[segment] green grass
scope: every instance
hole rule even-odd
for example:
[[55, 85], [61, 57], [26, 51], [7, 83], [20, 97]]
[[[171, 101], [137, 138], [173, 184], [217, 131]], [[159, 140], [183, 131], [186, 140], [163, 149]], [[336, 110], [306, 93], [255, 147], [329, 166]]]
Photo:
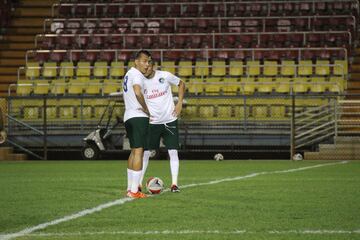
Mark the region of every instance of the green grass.
[[[95, 213], [49, 227], [16, 239], [198, 239], [360, 239], [360, 227], [360, 162], [355, 161], [345, 164], [331, 165], [294, 172], [264, 174], [249, 178], [208, 185], [183, 188], [181, 193], [177, 194], [166, 192], [152, 198], [131, 201], [124, 204], [111, 207]], [[47, 222], [124, 197], [126, 182], [126, 161], [86, 162], [82, 161], [50, 162], [0, 162], [0, 234], [12, 233]], [[280, 161], [182, 161], [180, 165], [180, 185], [203, 183], [221, 179], [248, 175], [254, 173], [269, 172], [323, 164], [328, 162], [304, 161], [300, 162]], [[148, 176], [157, 176], [163, 179], [166, 185], [170, 183], [169, 161], [154, 161], [149, 163]], [[305, 233], [306, 230], [353, 231], [341, 233]], [[159, 231], [163, 233], [133, 234], [136, 232]], [[166, 231], [177, 231], [178, 233], [166, 233]], [[238, 231], [247, 231], [243, 233], [234, 233]]]

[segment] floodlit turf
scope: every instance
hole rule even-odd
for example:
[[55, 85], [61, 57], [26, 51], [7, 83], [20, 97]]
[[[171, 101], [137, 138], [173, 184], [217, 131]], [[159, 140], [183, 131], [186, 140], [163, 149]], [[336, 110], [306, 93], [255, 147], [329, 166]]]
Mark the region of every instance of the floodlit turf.
[[[356, 161], [343, 164], [329, 165], [292, 172], [280, 172], [285, 170], [336, 162], [316, 161], [293, 162], [289, 161], [182, 161], [180, 167], [180, 185], [185, 186], [179, 194], [165, 192], [160, 195], [146, 199], [135, 200], [113, 206], [94, 213], [47, 227], [15, 239], [178, 239], [325, 239], [360, 239], [360, 162]], [[0, 163], [0, 239], [5, 239], [5, 234], [13, 233], [74, 214], [124, 197], [126, 182], [126, 161], [79, 162], [67, 161], [65, 162], [34, 162]], [[170, 179], [169, 161], [152, 161], [149, 165], [147, 176], [159, 176], [169, 187]], [[200, 186], [196, 185], [226, 178], [230, 180]], [[247, 178], [231, 179], [247, 175]]]

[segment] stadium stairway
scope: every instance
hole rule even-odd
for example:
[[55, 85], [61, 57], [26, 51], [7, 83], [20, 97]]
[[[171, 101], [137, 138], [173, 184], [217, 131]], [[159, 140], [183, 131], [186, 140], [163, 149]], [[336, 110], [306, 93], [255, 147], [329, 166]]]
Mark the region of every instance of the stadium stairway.
[[360, 137], [337, 136], [335, 139], [336, 144], [319, 144], [319, 152], [304, 152], [304, 158], [306, 160], [360, 160]]
[[27, 160], [27, 155], [25, 154], [21, 154], [13, 153], [13, 148], [11, 147], [0, 147], [0, 161], [20, 161]]
[[[350, 78], [348, 82], [348, 93], [351, 94], [360, 94], [360, 48], [357, 48], [356, 50], [356, 54], [354, 58], [353, 62], [351, 66], [351, 74]], [[360, 99], [360, 96], [350, 96], [347, 98], [352, 99]]]
[[5, 35], [1, 36], [0, 43], [0, 96], [6, 96], [7, 94], [9, 84], [16, 83], [17, 77], [17, 69], [21, 66], [25, 66], [25, 54], [27, 50], [34, 48], [34, 39], [35, 35], [43, 31], [43, 23], [46, 18], [51, 17], [51, 7], [53, 3], [57, 3], [59, 0], [20, 0], [15, 10], [13, 11], [10, 25], [7, 29]]

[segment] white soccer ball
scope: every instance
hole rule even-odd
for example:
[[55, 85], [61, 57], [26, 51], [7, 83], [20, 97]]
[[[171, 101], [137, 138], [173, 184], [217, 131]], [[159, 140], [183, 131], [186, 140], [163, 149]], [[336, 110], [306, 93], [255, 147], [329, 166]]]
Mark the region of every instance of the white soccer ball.
[[220, 161], [224, 160], [224, 156], [220, 153], [218, 153], [214, 155], [214, 160], [219, 161]]
[[156, 177], [151, 177], [147, 180], [146, 187], [149, 193], [154, 194], [158, 194], [162, 192], [164, 188], [164, 184], [162, 180], [160, 178]]
[[299, 161], [303, 160], [303, 158], [302, 154], [298, 153], [296, 153], [295, 155], [294, 153], [293, 160], [295, 161]]

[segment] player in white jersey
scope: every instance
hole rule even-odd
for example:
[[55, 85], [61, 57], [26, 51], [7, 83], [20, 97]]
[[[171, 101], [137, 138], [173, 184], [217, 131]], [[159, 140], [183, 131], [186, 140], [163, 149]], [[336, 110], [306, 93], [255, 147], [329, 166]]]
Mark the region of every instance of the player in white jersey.
[[124, 119], [126, 132], [129, 139], [131, 149], [131, 153], [128, 159], [128, 166], [127, 173], [128, 179], [127, 196], [134, 198], [144, 198], [147, 196], [137, 189], [139, 187], [142, 169], [142, 164], [143, 154], [146, 143], [149, 119], [149, 112], [143, 96], [144, 82], [145, 79], [143, 74], [147, 72], [148, 68], [152, 67], [151, 60], [152, 62], [151, 55], [148, 51], [142, 50], [135, 55], [135, 69], [133, 66], [126, 74], [123, 83], [123, 95], [125, 107]]
[[[150, 113], [150, 121], [148, 135], [148, 150], [144, 151], [142, 176], [140, 182], [141, 184], [145, 174], [150, 155], [150, 150], [154, 150], [159, 149], [160, 139], [163, 138], [165, 146], [168, 151], [170, 159], [170, 164], [172, 180], [171, 192], [180, 192], [178, 185], [179, 162], [178, 153], [179, 141], [178, 124], [177, 119], [182, 110], [182, 105], [185, 88], [185, 83], [176, 76], [169, 72], [165, 71], [154, 70], [153, 68], [149, 68], [147, 73], [145, 75], [147, 79], [144, 80], [144, 95], [146, 103]], [[175, 85], [178, 86], [178, 101], [175, 106], [171, 89], [171, 85]]]

